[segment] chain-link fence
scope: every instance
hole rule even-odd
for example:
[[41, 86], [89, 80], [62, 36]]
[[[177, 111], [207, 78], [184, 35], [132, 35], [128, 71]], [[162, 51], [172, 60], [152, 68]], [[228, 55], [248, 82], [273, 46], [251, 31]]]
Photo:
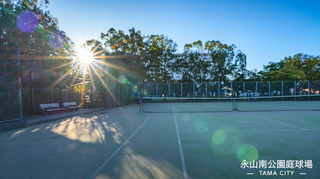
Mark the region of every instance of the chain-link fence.
[[143, 83], [143, 89], [144, 97], [251, 97], [274, 96], [303, 95], [319, 94], [320, 88], [320, 80], [315, 81], [274, 81], [270, 82], [266, 81], [252, 82], [219, 82], [193, 83], [184, 82], [180, 83]]

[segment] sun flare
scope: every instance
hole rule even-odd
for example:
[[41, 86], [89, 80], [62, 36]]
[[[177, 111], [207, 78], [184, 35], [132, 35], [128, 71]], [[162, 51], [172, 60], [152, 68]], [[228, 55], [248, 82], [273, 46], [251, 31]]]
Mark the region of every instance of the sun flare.
[[85, 48], [82, 48], [78, 50], [77, 54], [78, 60], [79, 58], [80, 63], [87, 64], [89, 64], [93, 62], [94, 58], [92, 52]]

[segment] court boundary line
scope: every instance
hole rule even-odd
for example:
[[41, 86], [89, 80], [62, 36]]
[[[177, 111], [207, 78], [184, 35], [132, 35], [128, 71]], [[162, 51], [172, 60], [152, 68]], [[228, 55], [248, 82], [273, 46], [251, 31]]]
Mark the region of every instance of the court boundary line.
[[184, 179], [188, 179], [188, 178], [185, 162], [183, 152], [181, 145], [180, 137], [179, 132], [179, 131], [176, 118], [174, 107], [173, 103], [172, 105], [173, 111], [175, 121], [176, 129], [178, 140], [179, 147], [181, 160], [182, 166], [184, 177]]
[[[300, 108], [292, 106], [289, 106], [285, 109], [278, 110], [276, 109], [271, 108], [273, 109], [261, 110], [255, 110], [258, 111], [267, 111], [265, 112], [272, 111], [319, 111], [319, 109], [310, 109], [306, 107], [307, 108]], [[262, 104], [266, 106], [271, 106], [271, 107], [273, 106], [284, 107], [279, 105], [266, 104]], [[246, 112], [246, 110], [242, 110], [238, 108], [237, 110], [241, 112]], [[270, 101], [272, 102], [267, 101], [267, 103], [271, 103], [276, 101]], [[281, 102], [291, 102], [289, 101], [278, 101]], [[302, 101], [295, 101], [298, 102], [304, 102]], [[313, 101], [309, 101], [307, 102], [311, 102]], [[238, 104], [240, 103], [239, 101]], [[245, 103], [247, 102], [242, 102]], [[277, 100], [276, 102], [278, 102]]]
[[[90, 178], [91, 179], [93, 179], [102, 169], [103, 168], [104, 168], [109, 161], [120, 151], [129, 140], [133, 137], [146, 122], [152, 117], [154, 113], [150, 115], [138, 128], [119, 148], [102, 164]], [[160, 105], [157, 110], [162, 106]]]
[[[253, 130], [244, 130], [238, 129], [240, 130], [222, 130], [225, 132], [248, 132], [252, 131], [255, 132], [259, 131], [264, 132], [275, 132], [279, 131], [280, 132], [284, 132], [289, 131], [287, 132], [298, 131], [320, 131], [320, 129], [293, 129], [289, 130], [291, 129], [286, 130], [284, 129], [280, 130], [282, 129], [276, 130], [257, 130], [259, 129]], [[206, 133], [210, 132], [211, 133], [221, 129], [218, 129], [214, 131], [209, 130], [211, 131], [202, 131], [204, 132], [200, 131], [178, 131], [181, 133]]]
[[304, 128], [300, 127], [299, 127], [289, 124], [277, 121], [262, 117], [258, 116], [251, 115], [249, 114], [244, 114], [252, 117], [255, 117], [269, 121], [281, 124], [296, 128], [305, 130], [309, 130]]

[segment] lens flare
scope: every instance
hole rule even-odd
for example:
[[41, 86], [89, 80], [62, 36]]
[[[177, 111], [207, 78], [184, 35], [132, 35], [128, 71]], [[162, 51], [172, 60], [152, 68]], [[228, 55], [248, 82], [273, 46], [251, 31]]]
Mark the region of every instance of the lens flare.
[[190, 115], [188, 114], [184, 114], [183, 116], [183, 120], [187, 122], [188, 121], [190, 120]]
[[216, 144], [220, 144], [224, 142], [226, 138], [226, 135], [224, 131], [222, 130], [217, 130], [214, 134], [212, 138], [212, 141]]
[[200, 132], [206, 132], [208, 129], [208, 124], [204, 121], [200, 121], [197, 125], [197, 130]]
[[63, 33], [64, 32], [59, 31], [55, 31], [51, 33], [49, 37], [49, 45], [54, 48], [57, 49], [59, 49], [65, 46], [65, 40], [64, 42], [65, 36]]
[[252, 145], [246, 144], [244, 144], [240, 146], [237, 151], [237, 157], [240, 162], [243, 162], [241, 161], [245, 160], [249, 162], [252, 162], [254, 160], [256, 161], [258, 158], [258, 150]]
[[[95, 72], [96, 75], [99, 75], [103, 77], [104, 76], [108, 76], [109, 74], [109, 70], [110, 68], [108, 64], [106, 63], [96, 63], [97, 66], [100, 66], [98, 67], [96, 67], [94, 72]], [[103, 61], [102, 59], [97, 59], [98, 61], [100, 61], [98, 60]]]
[[120, 75], [118, 78], [118, 82], [122, 83], [123, 84], [128, 84], [128, 79], [124, 76], [126, 75]]
[[25, 32], [30, 33], [34, 31], [38, 25], [38, 20], [37, 16], [33, 13], [28, 11], [27, 11], [20, 13], [20, 14], [17, 19], [17, 25], [21, 31]]

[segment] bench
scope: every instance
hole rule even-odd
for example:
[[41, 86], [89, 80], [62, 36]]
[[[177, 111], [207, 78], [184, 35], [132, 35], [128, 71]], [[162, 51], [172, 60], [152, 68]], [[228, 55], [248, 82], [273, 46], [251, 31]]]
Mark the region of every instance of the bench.
[[72, 110], [75, 109], [77, 110], [83, 106], [78, 106], [76, 102], [64, 102], [63, 104], [66, 110], [74, 111]]
[[55, 112], [59, 112], [60, 113], [66, 109], [64, 108], [60, 108], [59, 104], [57, 103], [51, 103], [47, 104], [40, 104], [40, 107], [43, 112], [43, 115], [47, 115], [50, 112], [52, 112], [52, 114], [55, 114]]

